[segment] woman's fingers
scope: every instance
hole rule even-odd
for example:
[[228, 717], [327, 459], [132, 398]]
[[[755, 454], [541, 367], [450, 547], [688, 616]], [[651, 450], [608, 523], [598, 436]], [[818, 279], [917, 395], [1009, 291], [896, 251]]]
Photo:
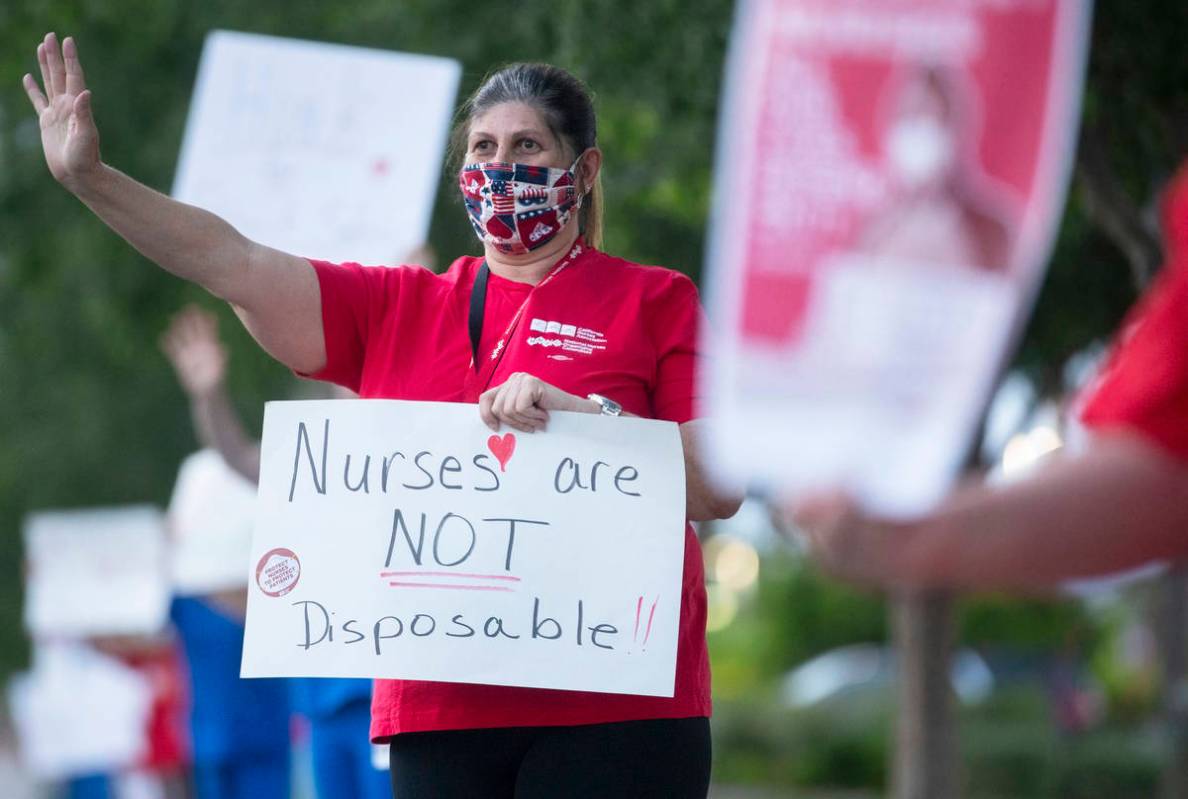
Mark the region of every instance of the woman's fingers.
[[523, 432], [534, 432], [546, 427], [550, 415], [544, 404], [548, 397], [549, 386], [531, 375], [524, 373], [515, 373], [499, 387], [486, 391], [480, 396], [479, 405], [480, 416], [487, 425], [497, 432], [501, 423]]
[[542, 427], [547, 420], [547, 415], [537, 404], [539, 393], [539, 381], [529, 375], [523, 375], [510, 386], [507, 394], [504, 399], [504, 412], [507, 417], [515, 421], [527, 432], [533, 432]]
[[514, 428], [523, 432], [534, 432], [543, 426], [548, 417], [535, 404], [534, 379], [527, 375], [516, 374], [504, 384], [493, 405], [494, 413], [502, 420]]
[[548, 420], [548, 412], [539, 405], [540, 399], [539, 382], [527, 379], [522, 381], [516, 393], [512, 399], [512, 412], [522, 419], [526, 420], [538, 429], [544, 427]]
[[65, 66], [65, 90], [68, 95], [80, 95], [85, 89], [85, 79], [75, 42], [72, 37], [65, 37], [62, 48]]
[[48, 106], [48, 101], [38, 86], [35, 78], [30, 74], [25, 74], [22, 82], [26, 92], [36, 112], [39, 116]]
[[520, 385], [518, 380], [510, 380], [500, 388], [493, 404], [493, 412], [500, 421], [507, 424], [513, 428], [522, 432], [532, 432], [534, 428], [530, 422], [515, 411], [515, 397]]
[[493, 413], [493, 403], [498, 393], [498, 389], [492, 389], [485, 392], [480, 396], [479, 405], [479, 409], [480, 417], [485, 424], [494, 431], [498, 432], [500, 426], [498, 417]]
[[46, 62], [48, 67], [49, 78], [52, 88], [51, 99], [66, 91], [66, 73], [60, 46], [55, 34], [51, 32], [46, 36], [45, 45]]
[[38, 62], [45, 94], [47, 98], [48, 102], [52, 102], [55, 95], [53, 89], [47, 57], [48, 46], [44, 41], [37, 46], [37, 54]]
[[89, 90], [85, 90], [75, 97], [72, 110], [76, 117], [76, 121], [80, 129], [87, 128], [94, 128], [94, 124], [91, 101], [92, 94]]

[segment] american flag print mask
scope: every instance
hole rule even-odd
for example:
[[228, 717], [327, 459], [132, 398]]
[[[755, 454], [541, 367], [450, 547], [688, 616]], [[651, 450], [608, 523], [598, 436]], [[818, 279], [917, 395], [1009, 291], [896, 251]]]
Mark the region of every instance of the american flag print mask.
[[541, 247], [556, 236], [582, 203], [576, 192], [573, 166], [567, 169], [502, 162], [484, 162], [464, 166], [459, 175], [459, 184], [471, 224], [480, 241], [508, 254], [523, 254]]

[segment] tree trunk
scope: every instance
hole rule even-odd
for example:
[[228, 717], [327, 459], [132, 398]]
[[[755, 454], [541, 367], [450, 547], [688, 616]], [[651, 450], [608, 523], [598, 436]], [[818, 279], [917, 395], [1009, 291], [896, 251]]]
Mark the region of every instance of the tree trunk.
[[891, 795], [896, 799], [951, 799], [958, 796], [958, 752], [950, 676], [950, 658], [955, 629], [953, 598], [947, 591], [904, 592], [892, 599], [892, 625], [898, 659], [898, 705]]

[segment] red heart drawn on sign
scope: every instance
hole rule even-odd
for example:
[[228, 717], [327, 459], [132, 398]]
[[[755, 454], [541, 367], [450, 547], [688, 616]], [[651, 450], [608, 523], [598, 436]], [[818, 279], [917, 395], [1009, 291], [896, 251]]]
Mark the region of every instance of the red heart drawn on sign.
[[489, 449], [499, 462], [501, 468], [501, 472], [505, 472], [507, 463], [513, 455], [516, 444], [515, 435], [509, 432], [502, 436], [493, 435], [488, 438], [487, 444]]

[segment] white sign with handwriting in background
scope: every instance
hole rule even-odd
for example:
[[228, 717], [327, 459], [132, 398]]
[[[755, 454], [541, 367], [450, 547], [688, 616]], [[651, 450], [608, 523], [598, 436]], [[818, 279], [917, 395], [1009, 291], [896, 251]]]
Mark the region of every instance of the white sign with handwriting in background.
[[147, 504], [31, 513], [25, 520], [24, 534], [27, 580], [24, 614], [26, 627], [35, 638], [156, 633], [167, 621], [170, 594], [164, 518], [158, 509]]
[[131, 767], [144, 759], [147, 742], [145, 732], [153, 705], [153, 690], [147, 678], [129, 666], [84, 644], [60, 639], [34, 644], [32, 671], [14, 676], [8, 685], [8, 699], [19, 742], [22, 765], [39, 778], [60, 779], [74, 775], [110, 772]]
[[457, 61], [446, 58], [229, 31], [215, 31], [207, 35], [173, 189], [174, 197], [217, 213], [255, 240], [300, 256], [390, 264], [426, 241], [461, 68]]
[[254, 539], [242, 673], [246, 677], [297, 676], [396, 678], [667, 696], [673, 693], [684, 551], [685, 489], [683, 458], [677, 425], [668, 422], [553, 412], [546, 432], [491, 434], [473, 405], [383, 400], [268, 403], [265, 414], [258, 515]]

